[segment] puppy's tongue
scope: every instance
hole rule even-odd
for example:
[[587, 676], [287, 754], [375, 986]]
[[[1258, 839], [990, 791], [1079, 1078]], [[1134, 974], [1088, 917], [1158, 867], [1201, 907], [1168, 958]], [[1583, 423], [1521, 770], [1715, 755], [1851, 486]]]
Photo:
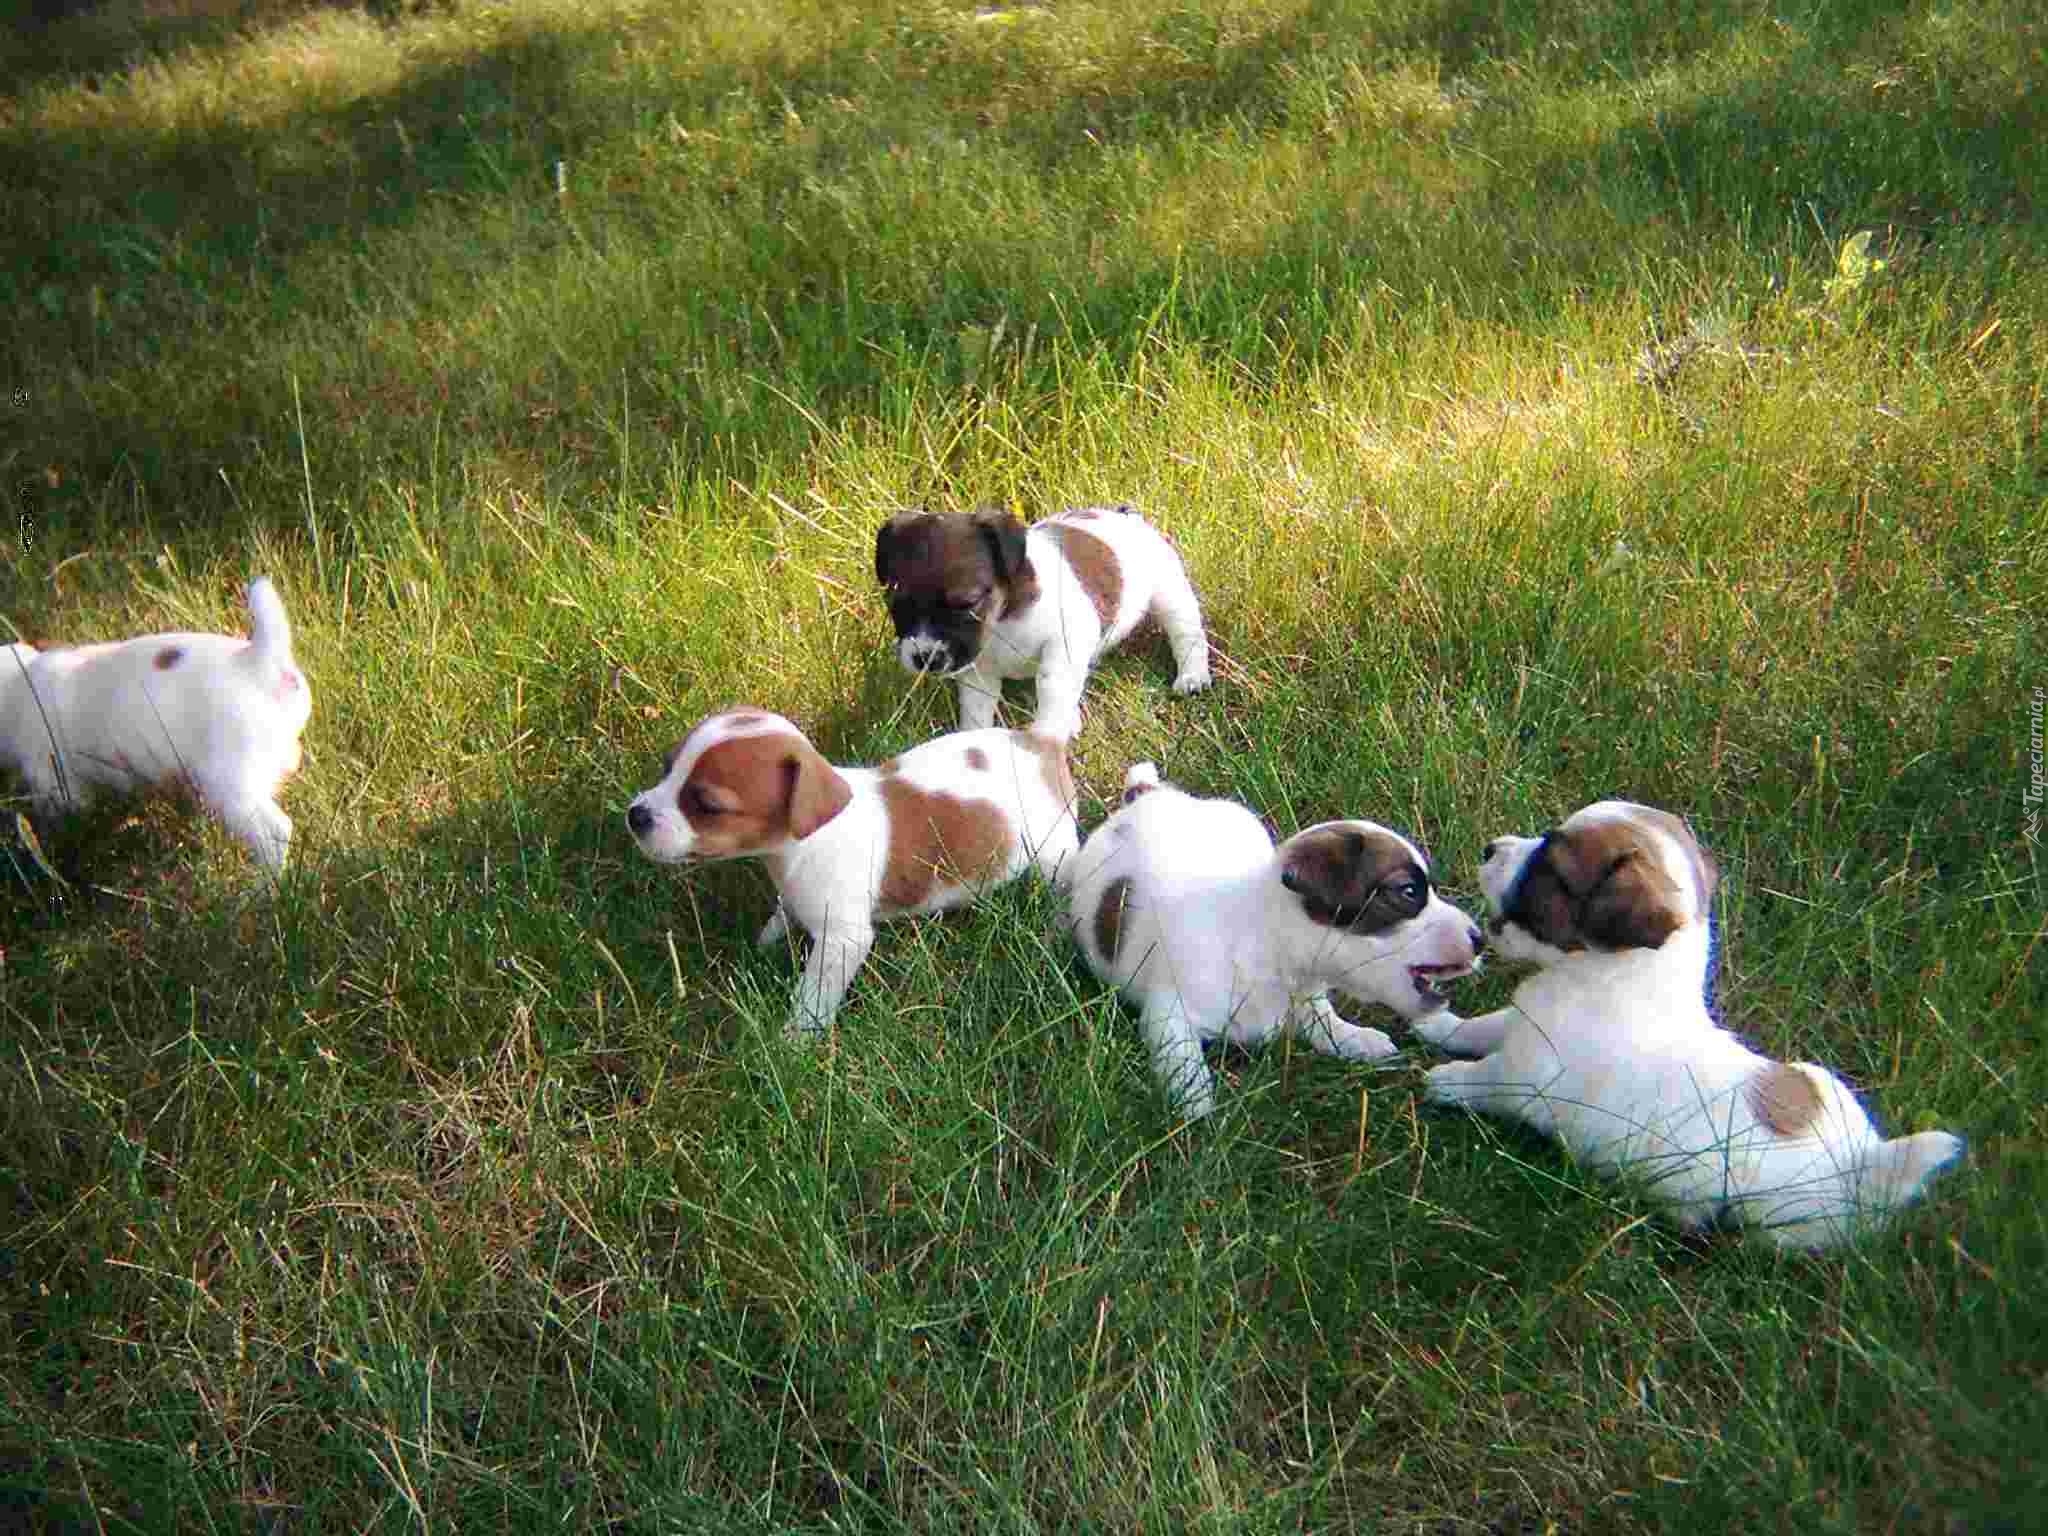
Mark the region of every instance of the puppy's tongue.
[[1425, 996], [1441, 996], [1441, 985], [1469, 974], [1473, 968], [1469, 963], [1455, 963], [1432, 965], [1411, 965], [1409, 969], [1416, 991]]

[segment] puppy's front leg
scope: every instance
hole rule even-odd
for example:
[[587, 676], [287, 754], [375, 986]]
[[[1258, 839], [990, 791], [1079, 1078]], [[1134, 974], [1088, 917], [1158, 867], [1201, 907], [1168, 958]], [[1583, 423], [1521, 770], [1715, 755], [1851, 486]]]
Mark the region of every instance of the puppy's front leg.
[[1001, 693], [1002, 678], [998, 675], [985, 670], [978, 664], [959, 674], [957, 681], [960, 715], [960, 728], [964, 730], [984, 729], [994, 726]]
[[757, 947], [769, 947], [781, 944], [787, 936], [789, 924], [787, 913], [779, 898], [770, 918], [760, 931], [756, 939]]
[[1350, 1023], [1339, 1015], [1326, 994], [1320, 993], [1293, 1003], [1288, 1014], [1289, 1027], [1320, 1052], [1349, 1060], [1377, 1060], [1398, 1054], [1398, 1048], [1389, 1036], [1379, 1030]]
[[834, 928], [815, 937], [800, 981], [787, 1035], [793, 1042], [815, 1037], [828, 1031], [854, 975], [863, 963], [875, 939], [872, 925]]
[[[293, 827], [292, 819], [271, 801], [247, 799], [236, 801], [213, 802], [216, 815], [229, 832], [245, 843], [257, 861], [273, 874], [281, 872], [286, 863]], [[212, 800], [203, 790], [202, 798]]]
[[1067, 657], [1052, 655], [1044, 661], [1037, 675], [1035, 711], [1031, 729], [1070, 742], [1079, 732], [1082, 722], [1080, 702], [1086, 684], [1087, 674], [1085, 666], [1076, 668]]
[[1410, 1029], [1419, 1039], [1453, 1054], [1477, 1057], [1491, 1054], [1499, 1048], [1515, 1015], [1513, 1008], [1504, 1008], [1476, 1018], [1462, 1018], [1448, 1009], [1410, 1021]]

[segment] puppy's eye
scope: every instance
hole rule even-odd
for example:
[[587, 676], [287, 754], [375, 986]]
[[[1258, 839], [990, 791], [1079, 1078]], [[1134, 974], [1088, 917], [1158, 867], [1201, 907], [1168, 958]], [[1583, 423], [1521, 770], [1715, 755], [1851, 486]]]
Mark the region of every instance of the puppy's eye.
[[1427, 882], [1416, 876], [1410, 875], [1396, 878], [1381, 887], [1381, 892], [1402, 907], [1417, 911], [1426, 903], [1428, 892]]
[[714, 817], [722, 813], [722, 807], [714, 803], [700, 785], [688, 784], [679, 794], [679, 808], [688, 816]]
[[955, 611], [970, 612], [980, 606], [988, 595], [986, 589], [979, 589], [974, 591], [965, 593], [957, 592], [947, 594], [944, 601], [946, 607]]

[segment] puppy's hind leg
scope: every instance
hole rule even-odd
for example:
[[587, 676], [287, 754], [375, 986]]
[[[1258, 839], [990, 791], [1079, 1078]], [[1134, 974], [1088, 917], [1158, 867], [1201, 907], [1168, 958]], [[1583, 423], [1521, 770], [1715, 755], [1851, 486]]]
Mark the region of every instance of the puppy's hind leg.
[[1213, 1080], [1203, 1058], [1199, 1034], [1175, 994], [1161, 1000], [1147, 999], [1140, 1007], [1140, 1028], [1148, 1047], [1155, 1077], [1181, 1114], [1190, 1122], [1208, 1116], [1215, 1107]]
[[1207, 688], [1212, 680], [1208, 643], [1198, 600], [1184, 571], [1178, 569], [1163, 581], [1148, 610], [1166, 635], [1178, 668], [1173, 688], [1176, 693], [1187, 694]]

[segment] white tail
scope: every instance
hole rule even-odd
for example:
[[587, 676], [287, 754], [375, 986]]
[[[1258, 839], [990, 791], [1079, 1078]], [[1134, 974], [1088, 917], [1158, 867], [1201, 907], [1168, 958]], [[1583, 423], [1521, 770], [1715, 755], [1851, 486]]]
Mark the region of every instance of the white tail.
[[268, 577], [256, 577], [248, 584], [245, 594], [251, 625], [251, 659], [263, 662], [288, 663], [292, 660], [292, 640], [290, 624], [283, 603]]
[[1965, 1142], [1948, 1132], [1925, 1132], [1883, 1142], [1870, 1149], [1864, 1159], [1865, 1199], [1886, 1209], [1900, 1207], [1916, 1198], [1930, 1178], [1963, 1155]]

